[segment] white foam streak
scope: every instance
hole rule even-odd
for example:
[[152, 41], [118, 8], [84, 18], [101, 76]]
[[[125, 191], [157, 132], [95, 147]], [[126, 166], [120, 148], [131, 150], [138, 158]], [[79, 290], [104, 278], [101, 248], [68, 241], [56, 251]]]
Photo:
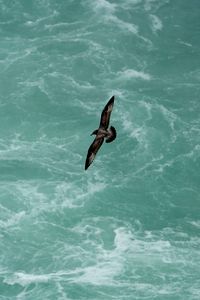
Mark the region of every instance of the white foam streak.
[[118, 72], [119, 77], [122, 79], [130, 80], [131, 79], [137, 79], [148, 80], [146, 81], [151, 80], [151, 75], [147, 73], [142, 72], [144, 71], [139, 71], [132, 69], [125, 69], [125, 70]]
[[101, 18], [103, 15], [103, 19], [107, 24], [114, 23], [117, 27], [126, 32], [130, 32], [134, 34], [136, 34], [138, 33], [138, 29], [136, 25], [133, 24], [122, 20], [115, 15], [114, 16], [117, 6], [117, 5], [113, 3], [111, 3], [105, 0], [96, 0], [98, 1], [93, 1], [92, 4], [93, 11], [96, 13], [101, 14]]
[[193, 45], [192, 44], [185, 41], [183, 41], [180, 39], [178, 40], [179, 44], [181, 44], [188, 47], [193, 47]]
[[119, 285], [119, 282], [115, 282], [115, 278], [120, 275], [123, 271], [125, 260], [125, 253], [129, 250], [133, 237], [131, 232], [125, 228], [118, 228], [113, 232], [115, 233], [114, 244], [114, 250], [106, 250], [102, 247], [98, 247], [97, 264], [93, 266], [90, 266], [84, 269], [84, 274], [79, 277], [78, 282], [85, 283], [89, 283], [95, 285], [105, 285], [109, 286], [115, 285]]
[[200, 229], [200, 220], [198, 221], [193, 221], [189, 222], [190, 224], [199, 229]]
[[21, 211], [21, 212], [14, 214], [6, 221], [4, 221], [0, 220], [0, 228], [6, 228], [14, 226], [16, 226], [25, 215], [25, 211]]
[[150, 15], [150, 17], [152, 24], [152, 28], [153, 32], [161, 31], [163, 27], [162, 21], [155, 15]]
[[54, 18], [56, 16], [58, 16], [58, 12], [56, 11], [52, 11], [54, 12], [50, 15], [40, 18], [37, 19], [33, 21], [30, 20], [25, 23], [26, 26], [29, 27], [34, 27], [41, 24], [41, 23], [46, 21], [47, 20]]
[[21, 272], [17, 272], [12, 275], [7, 277], [3, 282], [11, 285], [18, 284], [25, 287], [33, 283], [46, 283], [51, 281], [56, 282], [61, 282], [63, 281], [76, 284], [81, 283], [85, 283], [93, 285], [113, 285], [112, 278], [116, 272], [116, 266], [108, 264], [100, 263], [94, 266], [82, 268], [77, 268], [71, 271], [59, 271], [55, 273], [44, 274], [40, 275], [32, 274]]
[[28, 285], [32, 283], [41, 283], [48, 282], [51, 277], [52, 276], [45, 275], [41, 275], [29, 274], [21, 272], [15, 272], [14, 275], [6, 279], [4, 279], [4, 283], [6, 283], [10, 285], [18, 284], [22, 286], [24, 286]]
[[111, 22], [115, 24], [121, 29], [126, 32], [127, 32], [127, 31], [132, 33], [136, 35], [137, 33], [138, 35], [138, 27], [135, 25], [131, 23], [120, 20], [119, 18], [113, 15], [110, 15], [105, 17], [106, 21], [107, 21]]
[[145, 0], [144, 7], [146, 11], [150, 11], [152, 8], [153, 3], [158, 1], [156, 0]]
[[147, 143], [145, 126], [141, 125], [143, 126], [134, 125], [134, 123], [131, 116], [127, 111], [125, 112], [121, 111], [119, 113], [122, 124], [122, 129], [123, 127], [124, 131], [128, 133], [130, 138], [136, 139], [139, 143], [143, 145], [143, 149], [145, 149], [147, 147]]
[[104, 12], [105, 13], [110, 14], [114, 13], [116, 8], [116, 4], [112, 3], [108, 2], [110, 1], [102, 0], [95, 0], [97, 1], [92, 0], [91, 5], [92, 3], [92, 7], [94, 11], [99, 13], [100, 11], [100, 13]]
[[125, 253], [130, 247], [133, 237], [130, 231], [125, 228], [119, 228], [115, 230], [114, 250], [105, 250], [102, 245], [97, 244], [95, 247], [96, 259], [96, 263], [93, 265], [85, 266], [76, 268], [73, 270], [62, 270], [54, 273], [44, 274], [33, 274], [22, 272], [17, 272], [9, 276], [3, 281], [10, 285], [19, 284], [22, 286], [26, 286], [32, 283], [45, 283], [51, 281], [58, 282], [63, 281], [73, 283], [84, 283], [94, 285], [103, 285], [108, 286], [119, 285], [119, 282], [115, 281], [116, 276], [120, 275], [122, 271], [124, 265], [125, 259]]
[[36, 51], [36, 47], [31, 47], [33, 48], [26, 48], [21, 51], [15, 52], [9, 52], [8, 56], [4, 60], [0, 60], [0, 62], [1, 64], [2, 62], [5, 67], [1, 72], [2, 73], [8, 70], [11, 66], [17, 62], [22, 61], [26, 60], [24, 59], [26, 58]]
[[38, 80], [34, 81], [26, 80], [22, 82], [18, 82], [19, 85], [27, 87], [38, 87], [38, 89], [48, 97], [49, 97], [49, 93], [47, 88], [45, 86], [45, 82], [43, 78], [39, 78]]
[[106, 185], [104, 182], [95, 182], [88, 181], [86, 185], [81, 185], [83, 186], [78, 187], [77, 182], [75, 185], [71, 183], [61, 183], [57, 185], [56, 190], [56, 201], [62, 202], [59, 204], [63, 207], [74, 208], [83, 207], [86, 200], [89, 199], [95, 194], [105, 189]]
[[[92, 230], [94, 235], [96, 235], [96, 239], [91, 238], [91, 236], [87, 236], [85, 240], [79, 248], [82, 251], [72, 251], [76, 249], [72, 244], [69, 250], [67, 245], [65, 249], [71, 252], [70, 257], [78, 257], [82, 262], [79, 267], [72, 269], [68, 269], [67, 265], [62, 269], [49, 273], [42, 274], [28, 273], [22, 271], [11, 274], [4, 272], [4, 283], [11, 285], [18, 284], [25, 287], [33, 283], [37, 284], [46, 283], [54, 283], [59, 286], [61, 291], [63, 286], [67, 284], [84, 285], [90, 285], [96, 287], [104, 286], [109, 287], [128, 288], [128, 293], [132, 290], [154, 297], [156, 295], [169, 295], [177, 290], [179, 286], [173, 283], [167, 284], [163, 280], [159, 290], [152, 282], [146, 282], [143, 272], [151, 270], [153, 279], [165, 280], [165, 276], [161, 268], [165, 270], [170, 266], [174, 268], [180, 268], [186, 258], [184, 249], [180, 250], [172, 245], [165, 237], [177, 233], [171, 228], [158, 232], [146, 231], [142, 232], [141, 226], [138, 231], [134, 231], [131, 225], [124, 223], [123, 226], [117, 226], [118, 220], [114, 219], [107, 219], [107, 221], [112, 223], [112, 227], [114, 235], [112, 248], [108, 250], [104, 245], [103, 240], [99, 240], [105, 230], [105, 217], [82, 220], [77, 226], [72, 228], [73, 233], [83, 235]], [[196, 239], [198, 243], [194, 244], [197, 249], [199, 244], [199, 239]], [[178, 275], [176, 271], [173, 276], [176, 280]], [[93, 224], [90, 228], [86, 228], [88, 223]], [[128, 279], [126, 274], [127, 270], [129, 272]], [[62, 257], [65, 259], [65, 252]], [[156, 275], [155, 270], [159, 272]], [[104, 228], [100, 228], [101, 224]]]
[[115, 285], [114, 281], [114, 277], [118, 274], [119, 274], [121, 270], [121, 266], [120, 262], [106, 262], [102, 263], [100, 262], [93, 266], [85, 268], [84, 272], [83, 276], [82, 274], [79, 278], [76, 278], [75, 282], [92, 284], [93, 285], [103, 285], [110, 286]]
[[124, 0], [123, 3], [123, 8], [128, 9], [132, 9], [133, 6], [136, 5], [140, 4], [143, 0]]
[[78, 22], [66, 23], [68, 22], [63, 22], [52, 24], [45, 25], [45, 28], [49, 30], [49, 31], [53, 31], [55, 29], [61, 29], [68, 28], [75, 25], [80, 25], [81, 27], [82, 23], [81, 21], [76, 21]]
[[115, 234], [115, 236], [114, 243], [116, 248], [115, 250], [118, 254], [122, 254], [122, 253], [127, 251], [129, 248], [131, 244], [134, 239], [133, 235], [131, 231], [124, 227], [120, 227], [114, 230]]

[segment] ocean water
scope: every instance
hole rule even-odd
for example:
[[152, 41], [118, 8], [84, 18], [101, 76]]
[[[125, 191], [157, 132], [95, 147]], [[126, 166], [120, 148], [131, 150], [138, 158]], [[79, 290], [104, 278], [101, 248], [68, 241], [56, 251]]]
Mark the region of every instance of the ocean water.
[[[64, 300], [200, 300], [200, 64], [200, 5], [199, 0], [51, 0], [0, 0], [0, 231], [0, 299], [35, 300], [53, 299]], [[110, 122], [117, 130], [117, 139], [112, 143], [103, 145], [89, 169], [85, 172], [84, 165], [88, 148], [93, 139], [89, 134], [98, 127], [101, 112], [111, 95], [115, 95], [115, 103]]]

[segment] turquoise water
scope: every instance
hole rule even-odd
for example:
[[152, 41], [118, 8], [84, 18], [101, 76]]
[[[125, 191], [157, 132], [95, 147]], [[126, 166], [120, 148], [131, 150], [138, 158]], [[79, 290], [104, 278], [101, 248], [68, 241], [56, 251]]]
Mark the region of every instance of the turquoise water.
[[[138, 300], [142, 299], [171, 300], [200, 300], [200, 97], [200, 4], [198, 0], [120, 0], [116, 1], [106, 0], [0, 0], [0, 228], [0, 299], [37, 300], [49, 299], [70, 300]], [[101, 111], [112, 95], [116, 96], [110, 123], [117, 129], [117, 139], [112, 143], [103, 145], [89, 169], [85, 172], [84, 167], [87, 150], [93, 139], [89, 134], [98, 127]]]

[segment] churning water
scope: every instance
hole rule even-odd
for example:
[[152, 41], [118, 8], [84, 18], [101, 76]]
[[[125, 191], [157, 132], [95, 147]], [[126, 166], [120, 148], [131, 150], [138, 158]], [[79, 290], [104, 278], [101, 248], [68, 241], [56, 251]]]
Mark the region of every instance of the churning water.
[[[62, 300], [138, 300], [142, 299], [171, 300], [200, 300], [200, 64], [200, 5], [199, 0], [51, 0], [0, 0], [0, 299], [37, 300], [55, 299]], [[117, 130], [117, 139], [112, 143], [103, 145], [89, 169], [85, 172], [84, 167], [87, 150], [93, 139], [89, 134], [98, 127], [101, 111], [111, 95], [115, 95], [115, 103], [110, 122]]]

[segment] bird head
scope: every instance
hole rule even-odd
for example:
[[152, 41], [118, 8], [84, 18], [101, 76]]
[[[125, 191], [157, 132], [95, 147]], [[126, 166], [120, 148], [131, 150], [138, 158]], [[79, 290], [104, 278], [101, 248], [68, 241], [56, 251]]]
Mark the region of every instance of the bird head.
[[96, 135], [98, 131], [97, 129], [95, 130], [90, 134], [92, 135]]

